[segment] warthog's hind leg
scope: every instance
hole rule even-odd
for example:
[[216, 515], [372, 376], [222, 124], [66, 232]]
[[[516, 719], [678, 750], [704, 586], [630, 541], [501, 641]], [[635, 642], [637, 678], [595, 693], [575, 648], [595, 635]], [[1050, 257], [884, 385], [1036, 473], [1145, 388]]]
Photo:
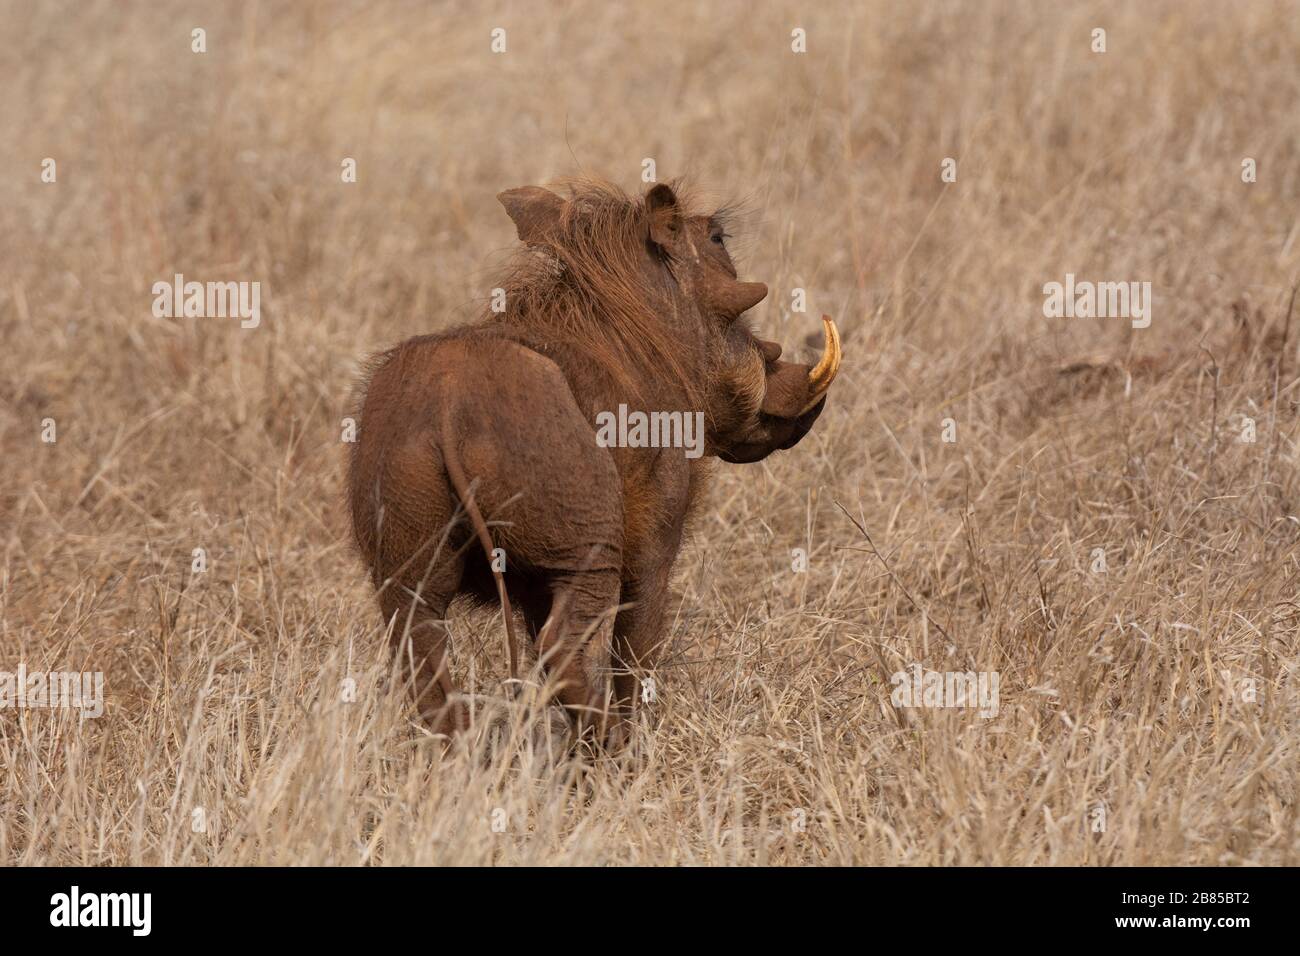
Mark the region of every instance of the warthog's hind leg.
[[560, 574], [553, 578], [552, 589], [554, 597], [551, 615], [538, 638], [538, 653], [549, 677], [553, 679], [556, 696], [571, 714], [579, 740], [589, 745], [604, 746], [611, 727], [611, 653], [614, 618], [619, 598], [620, 585], [617, 571], [604, 569]]
[[454, 734], [467, 728], [470, 719], [466, 703], [458, 698], [448, 670], [448, 631], [444, 620], [446, 601], [432, 603], [409, 597], [405, 599], [396, 598], [383, 600], [383, 611], [386, 619], [392, 622], [392, 640], [399, 663], [398, 673], [409, 680], [420, 719], [435, 733]]

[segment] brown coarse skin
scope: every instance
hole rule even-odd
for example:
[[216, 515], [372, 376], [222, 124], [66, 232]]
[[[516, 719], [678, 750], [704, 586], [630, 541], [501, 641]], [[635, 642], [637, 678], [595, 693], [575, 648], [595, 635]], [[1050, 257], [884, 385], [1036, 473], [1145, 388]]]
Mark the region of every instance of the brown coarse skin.
[[[673, 186], [656, 185], [641, 199], [629, 198], [605, 182], [567, 182], [568, 199], [534, 186], [500, 194], [525, 246], [504, 284], [506, 309], [442, 334], [414, 337], [376, 358], [364, 387], [347, 483], [354, 534], [400, 654], [412, 667], [418, 708], [433, 729], [444, 733], [465, 728], [469, 715], [447, 675], [445, 614], [460, 593], [488, 603], [505, 596], [522, 614], [529, 636], [582, 736], [616, 745], [624, 736], [639, 669], [652, 667], [663, 639], [669, 575], [714, 457], [745, 463], [798, 443], [825, 405], [809, 392], [807, 366], [780, 361], [780, 346], [756, 339], [740, 316], [766, 296], [766, 285], [740, 282], [725, 246], [722, 217], [692, 212]], [[683, 448], [604, 448], [596, 441], [596, 416], [624, 405], [639, 411], [704, 412], [705, 456], [690, 459]], [[494, 580], [488, 543], [505, 554], [506, 570]]]

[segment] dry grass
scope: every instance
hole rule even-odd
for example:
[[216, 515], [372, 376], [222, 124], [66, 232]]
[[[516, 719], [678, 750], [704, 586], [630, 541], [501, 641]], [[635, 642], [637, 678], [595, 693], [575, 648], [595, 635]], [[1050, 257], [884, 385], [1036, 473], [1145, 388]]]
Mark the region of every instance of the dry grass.
[[[66, 712], [0, 711], [0, 862], [67, 864], [478, 863], [1283, 864], [1297, 849], [1297, 343], [1285, 306], [1300, 263], [1299, 11], [1294, 3], [1042, 3], [661, 4], [495, 4], [481, 12], [429, 3], [235, 4], [9, 2], [2, 4], [0, 182], [0, 543], [0, 666], [104, 671], [109, 709], [91, 722]], [[633, 760], [586, 773], [516, 740], [483, 759], [481, 738], [447, 754], [416, 730], [389, 673], [372, 594], [349, 548], [341, 500], [341, 424], [357, 364], [370, 350], [468, 317], [514, 239], [494, 192], [587, 168], [635, 188], [643, 158], [749, 204], [742, 273], [774, 288], [755, 316], [768, 335], [799, 347], [823, 310], [842, 318], [848, 362], [820, 424], [799, 448], [754, 466], [720, 468], [703, 521], [679, 563], [671, 648]], [[1067, 273], [1154, 283], [1153, 324], [1043, 318], [1041, 285]], [[173, 275], [263, 282], [263, 326], [242, 332], [234, 319], [154, 319], [150, 285]], [[888, 675], [914, 661], [937, 670], [998, 670], [1001, 713], [892, 708]], [[499, 616], [460, 612], [455, 619], [457, 678], [497, 698], [505, 663]], [[491, 27], [508, 27], [508, 54], [489, 53]], [[190, 27], [207, 28], [209, 53], [189, 53]], [[792, 287], [808, 289], [809, 314], [790, 314]], [[791, 27], [808, 29], [808, 54], [790, 53]], [[340, 183], [340, 160], [357, 158], [360, 182]], [[1107, 28], [1109, 53], [1089, 51], [1092, 27]], [[809, 549], [809, 572], [791, 573], [791, 549]], [[39, 182], [45, 156], [57, 158], [58, 184]], [[1244, 415], [1258, 422], [1258, 442], [1238, 441]], [[1259, 160], [1259, 182], [1240, 181], [1245, 156]], [[957, 183], [939, 181], [946, 156], [959, 159]], [[57, 444], [40, 442], [42, 418], [57, 420]], [[207, 549], [209, 571], [189, 573], [195, 547]]]

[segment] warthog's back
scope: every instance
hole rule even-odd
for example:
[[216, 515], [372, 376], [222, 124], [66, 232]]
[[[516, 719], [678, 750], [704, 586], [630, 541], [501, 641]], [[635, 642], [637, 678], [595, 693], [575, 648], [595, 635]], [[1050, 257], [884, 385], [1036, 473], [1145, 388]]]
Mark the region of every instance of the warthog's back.
[[[367, 384], [350, 471], [350, 496], [355, 538], [378, 583], [397, 573], [404, 563], [422, 568], [457, 513], [458, 497], [448, 481], [446, 455], [454, 455], [475, 487], [475, 496], [484, 511], [503, 516], [497, 542], [524, 555], [545, 547], [565, 565], [580, 560], [570, 549], [558, 547], [557, 528], [589, 528], [577, 543], [618, 546], [622, 514], [617, 473], [608, 451], [595, 445], [593, 428], [578, 408], [564, 376], [552, 361], [511, 339], [480, 329], [446, 336], [411, 339], [381, 358]], [[447, 544], [457, 546], [465, 535], [453, 532]]]

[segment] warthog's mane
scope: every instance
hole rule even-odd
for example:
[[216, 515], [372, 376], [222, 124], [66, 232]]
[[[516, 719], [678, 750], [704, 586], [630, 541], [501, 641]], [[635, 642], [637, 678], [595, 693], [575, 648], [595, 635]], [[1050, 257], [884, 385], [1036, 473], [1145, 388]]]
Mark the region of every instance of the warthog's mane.
[[[676, 301], [667, 282], [656, 288], [645, 267], [649, 214], [644, 201], [630, 196], [609, 182], [591, 178], [571, 178], [552, 184], [556, 192], [568, 198], [559, 222], [544, 244], [522, 249], [512, 261], [502, 286], [506, 293], [505, 313], [486, 316], [520, 325], [547, 339], [566, 343], [594, 361], [635, 398], [649, 399], [642, 387], [648, 371], [655, 385], [680, 393], [693, 409], [701, 407], [703, 358], [663, 311]], [[691, 207], [688, 191], [676, 180], [673, 185], [683, 217], [702, 214]], [[693, 322], [693, 317], [681, 316], [678, 321]]]

